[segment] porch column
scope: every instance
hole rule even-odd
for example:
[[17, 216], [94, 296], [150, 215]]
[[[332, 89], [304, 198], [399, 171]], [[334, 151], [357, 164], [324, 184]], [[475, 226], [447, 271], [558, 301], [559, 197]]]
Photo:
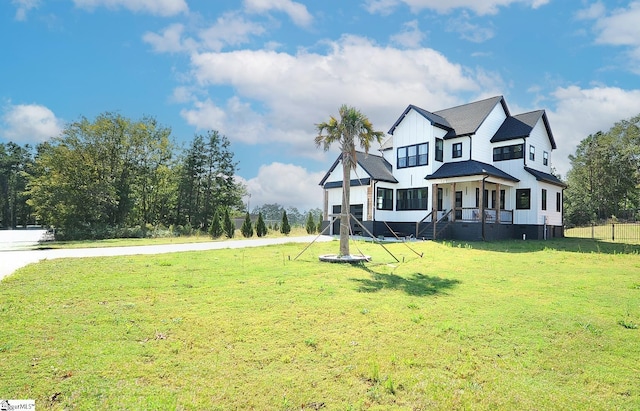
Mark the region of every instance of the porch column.
[[496, 223], [500, 225], [500, 190], [501, 186], [500, 183], [496, 183], [496, 199], [497, 205], [495, 206], [496, 208]]
[[484, 196], [484, 183], [483, 185], [484, 180], [480, 180], [478, 183], [479, 191], [479, 200], [478, 209], [479, 213], [480, 221], [484, 221], [484, 211], [485, 213], [484, 204], [485, 199]]
[[[480, 218], [481, 226], [482, 240], [485, 241], [485, 227], [486, 223], [485, 208], [484, 204], [485, 200], [485, 193], [486, 181], [487, 175], [480, 182]], [[488, 197], [486, 200], [488, 204]]]
[[433, 240], [436, 240], [437, 228], [436, 229], [437, 215], [437, 198], [438, 184], [433, 184], [432, 187], [432, 211], [433, 233]]
[[456, 182], [452, 183], [452, 191], [450, 195], [451, 209], [450, 207], [451, 213], [450, 212], [451, 217], [451, 221], [454, 222], [456, 221], [455, 201], [456, 186]]
[[330, 220], [328, 214], [329, 214], [328, 207], [328, 192], [325, 188], [323, 191], [324, 202], [323, 211], [323, 220]]
[[368, 221], [372, 221], [373, 219], [374, 193], [373, 187], [374, 183], [373, 180], [367, 188], [367, 209], [366, 220]]

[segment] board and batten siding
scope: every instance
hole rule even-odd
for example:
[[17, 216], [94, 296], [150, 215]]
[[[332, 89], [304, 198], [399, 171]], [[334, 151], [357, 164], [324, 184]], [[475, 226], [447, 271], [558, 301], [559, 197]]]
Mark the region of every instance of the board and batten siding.
[[[552, 146], [542, 118], [540, 118], [527, 139], [527, 147], [525, 147], [525, 151], [526, 163], [528, 167], [548, 173], [551, 173], [551, 158]], [[529, 146], [535, 146], [535, 160], [532, 162], [529, 158]], [[546, 151], [549, 155], [549, 163], [545, 166], [543, 163], [543, 152]]]
[[502, 104], [497, 104], [482, 123], [475, 134], [472, 138], [472, 158], [475, 160], [491, 164], [493, 163], [493, 158], [492, 145], [490, 141], [507, 117]]

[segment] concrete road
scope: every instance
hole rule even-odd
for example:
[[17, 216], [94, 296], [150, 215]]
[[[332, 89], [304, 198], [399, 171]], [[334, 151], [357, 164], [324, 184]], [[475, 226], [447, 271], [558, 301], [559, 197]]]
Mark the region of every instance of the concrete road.
[[[263, 239], [235, 240], [197, 243], [140, 246], [124, 247], [89, 248], [71, 249], [31, 250], [9, 250], [0, 251], [0, 280], [20, 268], [32, 263], [47, 259], [96, 257], [107, 256], [142, 255], [170, 253], [178, 252], [244, 248], [290, 243], [311, 243], [317, 236], [301, 236], [299, 237], [287, 237]], [[321, 236], [315, 241], [322, 242], [333, 241], [333, 237], [327, 236]]]

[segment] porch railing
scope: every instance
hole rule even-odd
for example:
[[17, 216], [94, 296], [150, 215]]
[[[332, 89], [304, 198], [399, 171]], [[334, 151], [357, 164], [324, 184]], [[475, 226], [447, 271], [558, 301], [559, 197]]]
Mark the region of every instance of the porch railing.
[[484, 221], [487, 223], [496, 223], [497, 221], [496, 217], [499, 210], [500, 222], [502, 224], [513, 224], [513, 210], [506, 210], [486, 209], [482, 210], [478, 208], [461, 207], [463, 208], [455, 208], [455, 217], [457, 221], [470, 222], [482, 222], [482, 211], [484, 211]]

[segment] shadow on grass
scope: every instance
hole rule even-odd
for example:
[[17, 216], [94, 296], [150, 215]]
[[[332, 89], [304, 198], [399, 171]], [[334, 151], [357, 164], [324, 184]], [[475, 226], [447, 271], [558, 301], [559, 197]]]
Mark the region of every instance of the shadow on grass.
[[552, 250], [568, 252], [585, 253], [620, 254], [640, 254], [640, 244], [621, 243], [579, 238], [559, 238], [561, 239], [541, 240], [513, 240], [482, 242], [472, 242], [444, 241], [441, 243], [454, 247], [468, 248], [489, 251], [515, 253], [526, 253], [547, 250]]
[[355, 282], [359, 283], [358, 292], [369, 293], [377, 292], [383, 289], [396, 290], [402, 291], [411, 296], [431, 296], [443, 292], [443, 290], [449, 289], [460, 283], [460, 280], [448, 279], [416, 273], [406, 278], [393, 274], [384, 274], [376, 272], [367, 267], [362, 268], [371, 275], [371, 279], [350, 279]]

